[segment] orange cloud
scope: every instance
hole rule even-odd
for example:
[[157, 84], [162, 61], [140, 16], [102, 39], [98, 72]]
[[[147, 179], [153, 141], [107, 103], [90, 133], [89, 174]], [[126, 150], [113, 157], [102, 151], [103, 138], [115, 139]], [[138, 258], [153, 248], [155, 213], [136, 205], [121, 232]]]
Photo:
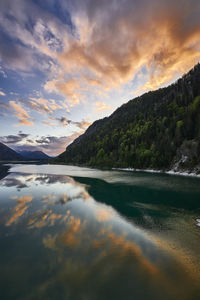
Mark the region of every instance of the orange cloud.
[[[39, 69], [48, 74], [48, 80], [44, 86], [46, 91], [60, 93], [66, 96], [66, 102], [62, 105], [68, 111], [70, 107], [80, 104], [82, 100], [87, 101], [86, 93], [91, 101], [98, 96], [103, 97], [103, 92], [109, 93], [112, 89], [118, 89], [127, 83], [131, 83], [139, 71], [144, 70], [144, 77], [139, 80], [142, 85], [140, 91], [158, 88], [168, 83], [190, 69], [200, 58], [200, 4], [198, 0], [185, 1], [161, 0], [162, 1], [150, 0], [123, 0], [123, 6], [120, 0], [101, 1], [93, 0], [69, 0], [68, 8], [71, 17], [73, 32], [53, 14], [35, 13], [30, 18], [29, 13], [35, 10], [35, 5], [31, 4], [24, 6], [24, 15], [26, 20], [33, 18], [34, 28], [30, 31], [22, 24], [21, 14], [15, 15], [18, 8], [14, 3], [9, 12], [16, 18], [8, 18], [6, 13], [7, 5], [1, 5], [3, 17], [0, 22], [7, 34], [12, 38], [19, 40], [24, 47], [17, 45], [11, 57], [9, 51], [4, 51], [4, 61], [10, 68], [29, 71], [34, 67]], [[60, 108], [60, 104], [53, 101], [46, 103], [31, 100], [30, 106], [37, 111], [50, 113]], [[20, 113], [18, 107], [16, 112], [20, 123], [26, 125], [34, 124], [24, 111]], [[41, 57], [44, 57], [43, 63], [41, 63]], [[97, 110], [104, 110], [97, 107]], [[40, 54], [40, 59], [36, 56]]]
[[2, 91], [0, 91], [0, 96], [6, 96], [6, 94]]
[[27, 112], [25, 110], [20, 103], [16, 103], [15, 101], [9, 101], [9, 106], [14, 110], [14, 114], [16, 115], [19, 120], [19, 122], [21, 125], [32, 126], [35, 124], [31, 121], [31, 118]]
[[47, 126], [54, 127], [56, 126], [56, 124], [47, 120], [45, 120], [44, 119], [43, 124]]
[[76, 125], [78, 128], [82, 129], [82, 134], [91, 124], [92, 123], [86, 120], [81, 120], [83, 121], [76, 122], [72, 121], [72, 124]]
[[112, 109], [111, 108], [111, 106], [110, 105], [105, 103], [106, 102], [96, 102], [95, 105], [95, 110], [98, 111], [104, 111]]
[[[128, 1], [124, 1], [122, 9], [120, 1], [113, 1], [98, 3], [90, 0], [84, 5], [79, 1], [75, 1], [78, 5], [79, 9], [73, 11], [72, 16], [79, 38], [65, 41], [66, 48], [62, 53], [58, 55], [58, 60], [68, 75], [76, 74], [80, 75], [78, 80], [79, 90], [84, 81], [88, 83], [88, 88], [95, 86], [100, 87], [105, 90], [116, 88], [134, 79], [135, 75], [142, 67], [146, 67], [149, 77], [142, 90], [155, 89], [169, 82], [192, 67], [200, 59], [200, 23], [197, 17], [200, 7], [199, 3], [195, 1], [188, 3], [181, 1], [177, 3], [170, 1], [163, 1], [159, 4], [155, 1], [142, 1], [144, 5]], [[64, 93], [65, 85], [61, 85], [56, 87]], [[194, 20], [191, 18], [194, 14]], [[145, 4], [145, 12], [143, 8]]]
[[[194, 0], [188, 1], [163, 0], [159, 2], [155, 0], [129, 1], [123, 1], [123, 8], [120, 1], [99, 1], [89, 0], [85, 2], [78, 0], [73, 0], [69, 9], [76, 34], [72, 35], [58, 20], [45, 22], [41, 19], [36, 22], [34, 37], [27, 31], [18, 28], [18, 38], [24, 43], [30, 46], [54, 61], [50, 63], [50, 76], [44, 87], [45, 91], [60, 93], [67, 98], [63, 105], [57, 104], [54, 100], [46, 102], [41, 99], [30, 101], [30, 106], [39, 112], [50, 113], [65, 106], [66, 110], [87, 100], [86, 94], [100, 97], [114, 89], [118, 89], [127, 83], [132, 82], [138, 72], [145, 69], [145, 76], [140, 78], [141, 86], [138, 92], [155, 89], [168, 83], [190, 69], [200, 58], [200, 23], [199, 19], [200, 9], [199, 1]], [[109, 110], [109, 105], [99, 100], [95, 106], [97, 111]], [[53, 38], [48, 42], [45, 37], [47, 32], [51, 32], [57, 39]], [[31, 121], [24, 118], [20, 122], [31, 126]], [[50, 47], [51, 43], [55, 47]]]
[[44, 85], [44, 88], [49, 92], [59, 92], [66, 96], [68, 105], [71, 107], [80, 103], [80, 99], [81, 93], [80, 95], [80, 90], [84, 90], [83, 89], [78, 81], [79, 80], [73, 79], [73, 78], [66, 81], [63, 80], [65, 79], [60, 78], [62, 79], [49, 81]]
[[[1, 24], [9, 36], [19, 40], [24, 47], [17, 47], [13, 53], [19, 53], [10, 59], [5, 50], [5, 60], [11, 68], [30, 71], [33, 67], [40, 69], [48, 76], [48, 80], [44, 86], [45, 91], [59, 93], [65, 96], [66, 100], [62, 103], [53, 99], [31, 98], [28, 106], [37, 112], [51, 114], [59, 109], [64, 109], [69, 113], [69, 108], [87, 102], [93, 102], [94, 108], [97, 112], [109, 111], [110, 106], [104, 99], [113, 89], [127, 94], [124, 85], [132, 82], [140, 72], [142, 78], [137, 77], [140, 87], [135, 93], [141, 93], [147, 90], [153, 90], [167, 84], [191, 68], [200, 58], [200, 3], [196, 0], [185, 1], [161, 0], [123, 1], [123, 7], [120, 0], [101, 1], [91, 0], [84, 1], [80, 0], [70, 1], [69, 10], [74, 31], [73, 32], [55, 16], [39, 15], [39, 11], [34, 14], [34, 27], [31, 32], [20, 23], [20, 14], [15, 16], [15, 5], [11, 10], [16, 18], [16, 22], [5, 16], [1, 19]], [[13, 110], [21, 125], [33, 126], [33, 120], [22, 104], [14, 101], [10, 101], [10, 106]], [[48, 119], [42, 122], [48, 126], [55, 126]], [[28, 22], [30, 9], [25, 8], [25, 14]], [[0, 95], [4, 97], [4, 92], [0, 91]], [[5, 104], [0, 105], [6, 108]]]
[[29, 105], [34, 109], [40, 113], [44, 113], [44, 112], [48, 114], [52, 114], [55, 110], [63, 108], [57, 103], [56, 103], [54, 99], [49, 100], [42, 98], [30, 98]]

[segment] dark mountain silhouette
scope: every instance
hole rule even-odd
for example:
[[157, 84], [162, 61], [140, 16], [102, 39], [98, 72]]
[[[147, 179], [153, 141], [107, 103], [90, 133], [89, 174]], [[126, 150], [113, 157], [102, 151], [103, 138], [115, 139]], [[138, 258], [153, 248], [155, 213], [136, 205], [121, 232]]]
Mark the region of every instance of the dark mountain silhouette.
[[4, 144], [2, 143], [0, 143], [0, 161], [14, 161], [23, 160], [23, 157], [18, 153]]
[[38, 160], [48, 159], [52, 158], [43, 152], [41, 151], [21, 151], [18, 153], [26, 159], [31, 160]]

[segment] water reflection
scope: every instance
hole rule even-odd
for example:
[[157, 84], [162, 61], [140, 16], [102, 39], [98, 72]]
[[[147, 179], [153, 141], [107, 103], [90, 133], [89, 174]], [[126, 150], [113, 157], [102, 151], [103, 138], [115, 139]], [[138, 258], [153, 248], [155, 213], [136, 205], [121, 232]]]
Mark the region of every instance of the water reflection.
[[[144, 172], [122, 171], [108, 171], [90, 168], [86, 168], [74, 166], [62, 165], [23, 165], [25, 164], [19, 165], [11, 165], [10, 172], [18, 172], [26, 174], [35, 173], [33, 174], [51, 174], [57, 175], [62, 182], [62, 176], [65, 175], [76, 177], [99, 179], [103, 180], [108, 183], [123, 184], [138, 187], [147, 187], [156, 191], [164, 190], [167, 191], [183, 191], [186, 193], [193, 192], [195, 191], [199, 193], [200, 191], [199, 178], [195, 178], [180, 176], [175, 176], [163, 174], [153, 174]], [[49, 184], [52, 180], [56, 180], [56, 178], [51, 177], [43, 177], [43, 180], [49, 180]]]
[[32, 200], [32, 196], [19, 197], [19, 199], [17, 196], [13, 196], [12, 199], [16, 199], [17, 204], [15, 208], [14, 207], [13, 212], [11, 216], [7, 222], [6, 221], [6, 226], [9, 226], [14, 223], [17, 223], [18, 219], [23, 215], [28, 208], [30, 203]]
[[6, 177], [3, 181], [3, 185], [7, 187], [17, 187], [17, 189], [19, 189], [20, 191], [20, 189], [28, 187], [27, 184], [26, 184], [19, 179], [7, 177], [7, 179]]
[[[100, 180], [73, 178], [63, 175], [19, 174], [13, 173], [0, 181], [0, 189], [7, 201], [1, 202], [0, 217], [5, 220], [0, 229], [0, 241], [3, 247], [0, 251], [0, 263], [2, 272], [0, 276], [2, 299], [74, 299], [78, 300], [123, 299], [191, 299], [199, 294], [198, 280], [200, 275], [194, 266], [194, 262], [191, 258], [191, 254], [170, 246], [169, 241], [164, 236], [147, 231], [143, 225], [145, 218], [159, 228], [157, 220], [162, 219], [161, 223], [174, 217], [177, 212], [171, 205], [163, 212], [163, 206], [167, 207], [165, 200], [160, 207], [156, 198], [149, 203], [142, 198], [139, 192], [126, 186], [114, 186]], [[19, 183], [27, 186], [19, 192]], [[143, 216], [142, 223], [138, 222], [138, 214]], [[8, 290], [8, 282], [14, 283]], [[136, 197], [138, 201], [133, 201], [132, 197]], [[5, 183], [12, 182], [12, 186]], [[199, 268], [199, 262], [195, 265]], [[129, 215], [125, 212], [129, 210]]]

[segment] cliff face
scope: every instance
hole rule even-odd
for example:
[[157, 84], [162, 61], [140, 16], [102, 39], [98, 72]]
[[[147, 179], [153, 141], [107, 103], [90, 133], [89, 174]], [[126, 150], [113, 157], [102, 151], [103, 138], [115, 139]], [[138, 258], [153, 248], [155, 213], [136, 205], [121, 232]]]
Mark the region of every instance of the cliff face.
[[177, 150], [176, 156], [175, 156], [170, 168], [175, 171], [178, 172], [184, 171], [193, 172], [198, 174], [200, 173], [200, 169], [199, 150], [199, 142], [196, 140], [185, 140]]
[[109, 117], [97, 121], [92, 124], [83, 135], [78, 138], [58, 157], [56, 161], [71, 164], [82, 164], [92, 166], [119, 167], [166, 169], [174, 168], [178, 170], [182, 169], [195, 170], [198, 172], [200, 161], [200, 66], [198, 63], [191, 71], [169, 87], [160, 89], [156, 91], [147, 93], [130, 101], [119, 108]]

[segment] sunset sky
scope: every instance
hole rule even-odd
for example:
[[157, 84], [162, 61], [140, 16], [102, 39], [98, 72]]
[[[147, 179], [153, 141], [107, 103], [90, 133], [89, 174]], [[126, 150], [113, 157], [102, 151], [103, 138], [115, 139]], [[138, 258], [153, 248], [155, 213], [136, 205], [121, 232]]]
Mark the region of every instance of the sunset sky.
[[41, 150], [50, 155], [56, 155], [64, 151], [67, 145], [80, 134], [95, 120], [109, 115], [122, 104], [149, 90], [153, 90], [171, 83], [194, 66], [200, 59], [200, 0], [65, 0], [0, 0], [0, 141], [16, 150]]

